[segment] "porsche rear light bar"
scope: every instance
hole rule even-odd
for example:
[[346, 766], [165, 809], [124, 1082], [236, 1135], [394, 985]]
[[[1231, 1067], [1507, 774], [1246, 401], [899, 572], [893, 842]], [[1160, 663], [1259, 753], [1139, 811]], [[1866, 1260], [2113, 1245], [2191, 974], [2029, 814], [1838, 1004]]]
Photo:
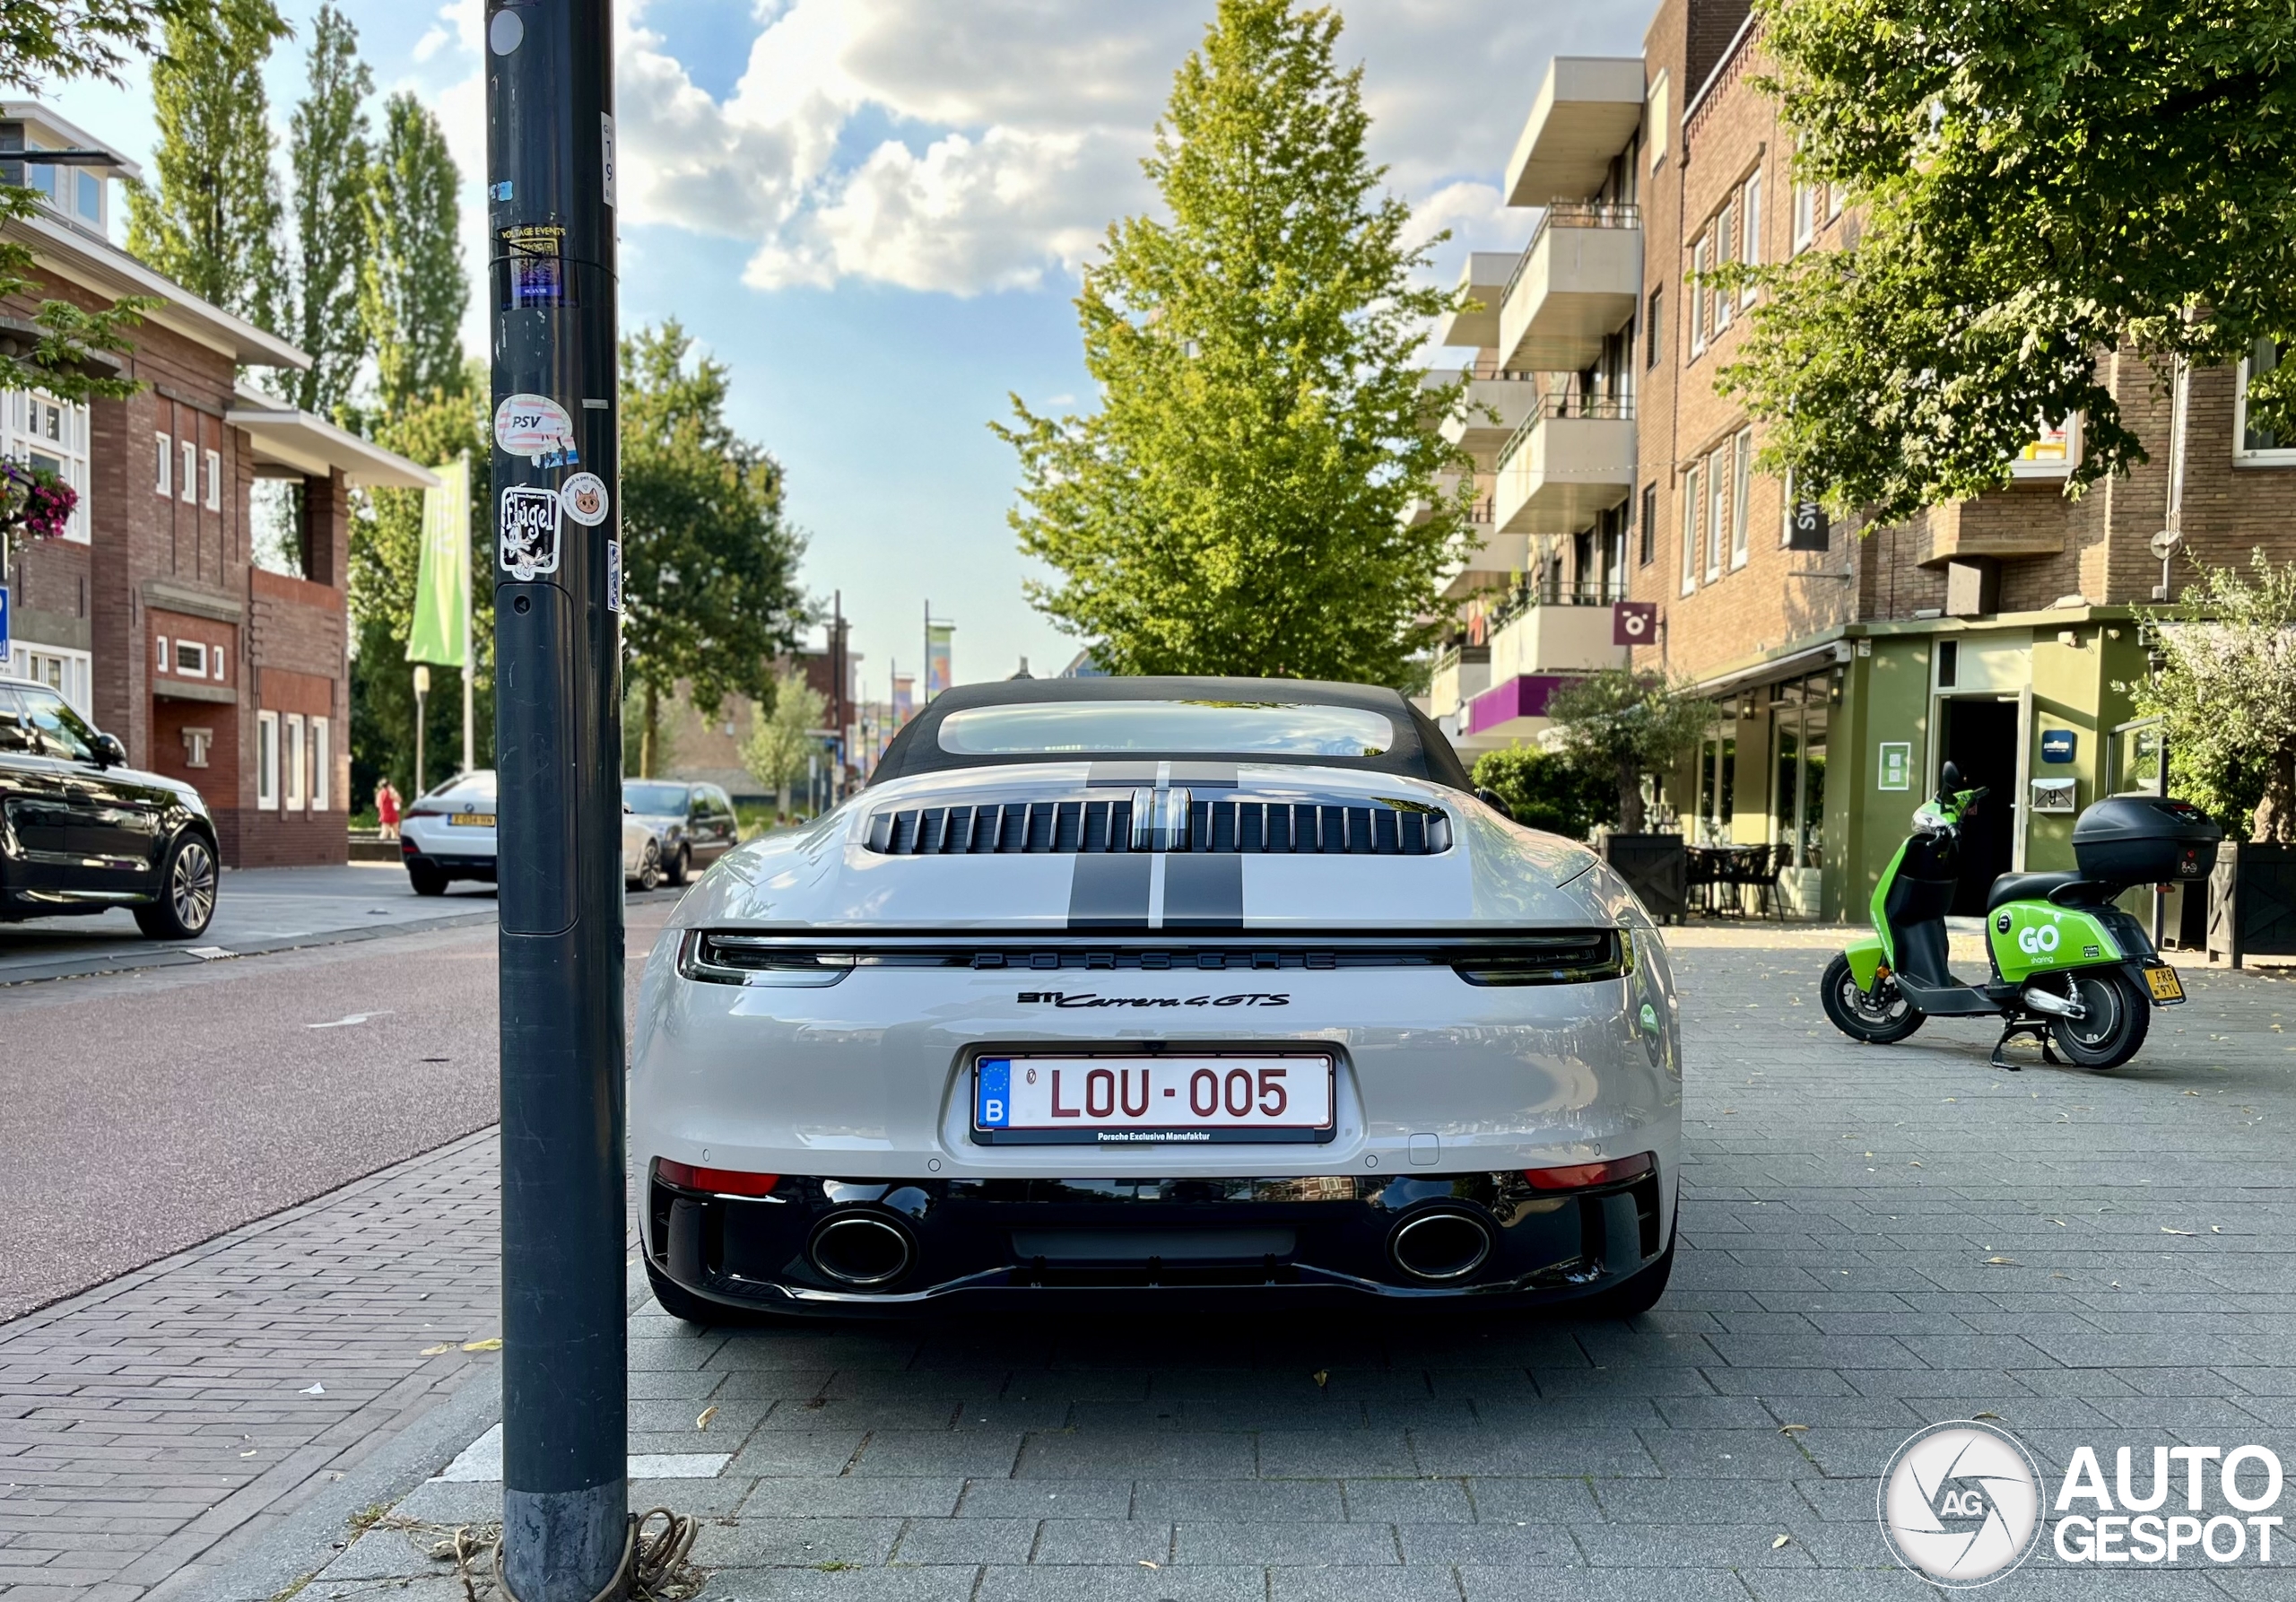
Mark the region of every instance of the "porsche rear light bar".
[[1535, 1189], [1549, 1191], [1568, 1191], [1619, 1184], [1648, 1175], [1655, 1170], [1655, 1154], [1646, 1153], [1625, 1157], [1579, 1164], [1525, 1170], [1522, 1177]]
[[778, 1174], [758, 1173], [687, 1164], [665, 1158], [657, 1157], [654, 1164], [656, 1176], [661, 1182], [678, 1188], [745, 1197], [759, 1197], [772, 1194], [781, 1179]]

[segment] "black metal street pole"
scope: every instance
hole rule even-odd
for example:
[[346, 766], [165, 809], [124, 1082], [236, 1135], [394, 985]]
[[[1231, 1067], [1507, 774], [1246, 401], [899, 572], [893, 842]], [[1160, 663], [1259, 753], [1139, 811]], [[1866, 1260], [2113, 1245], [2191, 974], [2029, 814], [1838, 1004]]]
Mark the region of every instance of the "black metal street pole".
[[628, 1539], [624, 1139], [617, 383], [612, 32], [609, 0], [487, 0], [486, 41], [495, 518], [504, 1382], [504, 1575], [517, 1602], [587, 1602], [615, 1582]]

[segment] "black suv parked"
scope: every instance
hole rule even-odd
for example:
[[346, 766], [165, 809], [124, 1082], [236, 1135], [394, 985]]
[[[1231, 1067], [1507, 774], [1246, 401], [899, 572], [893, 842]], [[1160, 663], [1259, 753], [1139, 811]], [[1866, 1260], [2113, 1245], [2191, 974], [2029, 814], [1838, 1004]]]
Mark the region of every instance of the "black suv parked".
[[218, 855], [213, 826], [202, 798], [192, 786], [129, 767], [118, 739], [91, 728], [52, 688], [34, 682], [0, 677], [0, 921], [42, 916], [100, 913], [117, 905], [129, 907], [144, 934], [153, 938], [187, 939], [204, 932], [213, 916], [218, 884]]

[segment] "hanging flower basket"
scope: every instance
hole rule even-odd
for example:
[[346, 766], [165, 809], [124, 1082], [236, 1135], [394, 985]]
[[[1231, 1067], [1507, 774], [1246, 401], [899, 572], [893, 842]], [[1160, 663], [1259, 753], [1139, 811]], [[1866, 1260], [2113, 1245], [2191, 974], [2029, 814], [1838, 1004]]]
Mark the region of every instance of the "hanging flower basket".
[[55, 473], [11, 458], [0, 458], [0, 535], [11, 553], [33, 541], [60, 537], [68, 530], [77, 502], [77, 492]]

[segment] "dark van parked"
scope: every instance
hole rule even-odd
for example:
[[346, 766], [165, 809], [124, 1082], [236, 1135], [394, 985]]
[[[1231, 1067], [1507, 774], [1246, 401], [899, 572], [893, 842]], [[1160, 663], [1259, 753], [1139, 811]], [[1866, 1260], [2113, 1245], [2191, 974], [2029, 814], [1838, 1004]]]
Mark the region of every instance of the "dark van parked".
[[0, 919], [95, 913], [126, 906], [147, 937], [187, 939], [203, 934], [213, 915], [218, 884], [218, 852], [213, 825], [196, 789], [174, 779], [130, 768], [119, 740], [90, 727], [53, 689], [35, 682], [0, 677]]

